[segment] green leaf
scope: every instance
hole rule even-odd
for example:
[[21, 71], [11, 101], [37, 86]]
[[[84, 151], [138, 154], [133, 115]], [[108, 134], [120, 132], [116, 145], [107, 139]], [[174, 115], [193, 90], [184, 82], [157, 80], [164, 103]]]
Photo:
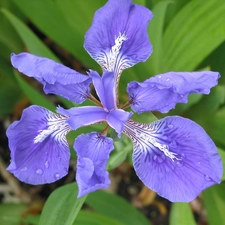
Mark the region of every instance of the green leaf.
[[196, 225], [196, 223], [189, 204], [188, 203], [184, 203], [176, 202], [178, 203], [173, 203], [172, 206], [169, 219], [169, 224], [172, 225]]
[[25, 204], [19, 204], [3, 203], [5, 204], [0, 204], [0, 224], [5, 225], [18, 225], [22, 218], [21, 217], [22, 212], [27, 209]]
[[1, 10], [5, 16], [6, 16], [25, 44], [30, 52], [34, 54], [39, 55], [45, 57], [51, 58], [52, 60], [59, 61], [59, 59], [43, 44], [41, 40], [39, 40], [37, 36], [19, 19], [14, 15], [12, 13], [5, 9], [1, 9]]
[[117, 141], [114, 141], [114, 146], [115, 148], [110, 155], [107, 166], [107, 170], [111, 170], [115, 168], [125, 161], [129, 152], [132, 151], [133, 147], [132, 143], [128, 137], [124, 135], [124, 136]]
[[54, 112], [56, 108], [55, 105], [50, 102], [45, 96], [41, 94], [31, 86], [24, 80], [21, 78], [17, 71], [15, 71], [15, 76], [19, 84], [23, 91], [30, 101], [31, 102], [34, 104], [42, 106]]
[[166, 12], [169, 5], [169, 4], [174, 3], [171, 1], [164, 1], [157, 4], [156, 4], [152, 11], [154, 15], [153, 19], [150, 22], [148, 30], [148, 34], [151, 42], [153, 46], [153, 52], [147, 62], [142, 65], [140, 65], [146, 67], [146, 71], [149, 71], [149, 74], [155, 75], [160, 73], [161, 72], [162, 54], [162, 45], [163, 31], [164, 29]]
[[219, 85], [215, 87], [211, 91], [210, 95], [204, 95], [200, 101], [195, 105], [191, 107], [188, 111], [184, 112], [186, 113], [185, 115], [191, 119], [198, 122], [206, 131], [216, 143], [219, 146], [224, 146], [225, 148], [225, 141], [224, 137], [225, 129], [225, 106], [224, 108], [225, 100], [225, 86], [223, 85]]
[[[218, 148], [218, 151], [220, 155], [222, 161], [223, 167], [224, 169], [225, 167], [225, 150], [223, 150], [220, 148]], [[222, 179], [224, 182], [225, 178], [225, 170], [223, 173]]]
[[[2, 11], [14, 27], [25, 44], [30, 52], [37, 55], [44, 57], [50, 58], [53, 60], [60, 62], [60, 60], [56, 57], [54, 53], [51, 52], [48, 48], [25, 24], [11, 13], [8, 11], [4, 9], [2, 9]], [[69, 108], [74, 106], [75, 105], [66, 99], [59, 97], [60, 101], [64, 103], [65, 106]]]
[[225, 187], [225, 183], [221, 183], [220, 185], [216, 185], [212, 187], [209, 188], [203, 192], [203, 196], [204, 204], [206, 209], [209, 225], [220, 225], [224, 224], [225, 218], [224, 210], [225, 208], [225, 191], [224, 193]]
[[78, 189], [76, 184], [75, 183], [71, 183], [57, 189], [51, 194], [46, 202], [41, 215], [39, 225], [70, 225], [74, 224], [74, 222], [85, 200], [86, 196], [84, 196], [78, 199], [77, 198]]
[[120, 222], [115, 219], [108, 217], [104, 215], [92, 212], [88, 212], [88, 211], [81, 210], [78, 215], [73, 225], [127, 225], [125, 224]]
[[1, 57], [0, 59], [0, 119], [3, 115], [4, 116], [13, 112], [15, 104], [23, 97], [23, 93], [17, 83], [14, 77], [13, 70], [4, 59], [3, 61]]
[[[0, 54], [4, 59], [8, 60], [10, 55], [12, 51], [21, 51], [23, 47], [22, 43], [19, 37], [14, 29], [5, 16], [1, 13], [0, 14], [0, 25], [1, 29], [0, 42], [0, 50], [1, 48]], [[18, 14], [20, 14], [18, 10], [19, 9], [14, 9], [12, 1], [5, 0], [1, 0], [0, 3], [0, 8], [4, 7]]]
[[91, 66], [93, 69], [100, 68], [97, 64], [88, 54], [83, 47], [84, 37], [85, 33], [90, 26], [94, 12], [106, 2], [102, 0], [100, 1], [87, 0], [83, 1], [65, 0], [64, 1], [58, 0], [43, 0], [35, 1], [19, 0], [21, 1], [14, 0], [13, 2], [17, 5], [22, 12], [33, 22], [36, 27], [42, 31], [45, 35], [71, 53], [84, 64]]
[[134, 207], [124, 199], [116, 195], [109, 193], [108, 193], [101, 191], [97, 191], [90, 194], [89, 195], [86, 200], [86, 204], [88, 205], [100, 213], [115, 219], [125, 224], [134, 225], [140, 224], [143, 225], [150, 225], [149, 221]]
[[217, 47], [225, 40], [225, 0], [210, 1], [194, 0], [196, 1], [191, 1], [182, 8], [180, 12], [176, 15], [168, 26], [166, 30], [165, 34], [163, 38], [164, 66], [165, 64], [164, 71], [177, 70], [192, 70], [196, 68], [200, 62], [201, 62]]

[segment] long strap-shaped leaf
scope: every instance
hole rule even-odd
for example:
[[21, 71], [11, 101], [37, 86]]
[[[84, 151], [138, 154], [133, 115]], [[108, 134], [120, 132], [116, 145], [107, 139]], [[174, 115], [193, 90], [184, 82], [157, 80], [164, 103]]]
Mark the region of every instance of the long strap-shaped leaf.
[[163, 55], [164, 53], [163, 71], [178, 70], [193, 70], [217, 47], [225, 40], [225, 0], [210, 1], [194, 0], [196, 1], [191, 1], [183, 7], [181, 11], [175, 16], [168, 26], [164, 35], [163, 40]]
[[73, 184], [64, 185], [64, 186], [57, 189], [51, 194], [44, 206], [39, 223], [39, 225], [70, 225], [74, 224], [74, 222], [86, 198], [86, 196], [77, 199], [77, 195], [78, 189], [76, 183], [71, 183]]

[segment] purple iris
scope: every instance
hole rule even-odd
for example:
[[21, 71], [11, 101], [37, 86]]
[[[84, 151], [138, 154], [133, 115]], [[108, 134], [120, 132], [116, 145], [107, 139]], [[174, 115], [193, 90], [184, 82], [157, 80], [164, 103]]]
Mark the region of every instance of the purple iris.
[[[207, 71], [199, 72], [171, 72], [155, 76], [143, 82], [134, 81], [128, 84], [127, 90], [129, 97], [128, 103], [119, 108], [118, 89], [119, 78], [123, 70], [132, 66], [139, 62], [147, 60], [153, 50], [147, 35], [148, 22], [153, 16], [150, 10], [140, 5], [132, 4], [132, 0], [110, 0], [96, 12], [91, 27], [86, 33], [84, 46], [88, 53], [99, 63], [103, 70], [103, 76], [92, 70], [86, 76], [49, 59], [36, 56], [28, 53], [12, 54], [11, 59], [12, 65], [27, 76], [32, 77], [42, 83], [46, 94], [51, 93], [61, 96], [79, 104], [88, 99], [96, 104], [96, 106], [84, 106], [67, 109], [58, 106], [56, 114], [39, 106], [31, 106], [24, 110], [20, 121], [16, 121], [10, 125], [7, 131], [11, 153], [11, 163], [7, 169], [22, 181], [34, 185], [54, 182], [68, 173], [70, 153], [66, 138], [66, 134], [71, 130], [75, 130], [82, 126], [90, 125], [96, 123], [106, 123], [106, 127], [101, 133], [95, 132], [78, 135], [73, 146], [77, 154], [77, 166], [76, 179], [79, 189], [79, 197], [101, 188], [106, 188], [110, 183], [106, 166], [109, 155], [113, 148], [113, 140], [106, 135], [110, 126], [117, 132], [119, 138], [123, 132], [134, 142], [133, 161], [135, 172], [145, 185], [171, 201], [191, 201], [205, 188], [220, 182], [223, 170], [221, 160], [216, 147], [212, 140], [200, 126], [191, 120], [177, 116], [172, 116], [147, 124], [138, 123], [130, 119], [133, 113], [124, 111], [130, 106], [134, 112], [140, 113], [155, 110], [165, 113], [174, 108], [177, 103], [186, 103], [188, 95], [192, 93], [198, 93], [209, 94], [211, 88], [218, 84], [219, 73]], [[90, 83], [94, 86], [98, 98], [94, 97], [90, 92]]]

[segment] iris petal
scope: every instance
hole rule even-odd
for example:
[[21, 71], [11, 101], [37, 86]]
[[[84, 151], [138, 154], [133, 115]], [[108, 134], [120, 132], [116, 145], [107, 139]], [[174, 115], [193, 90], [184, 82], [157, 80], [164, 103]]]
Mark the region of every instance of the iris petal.
[[21, 72], [26, 75], [34, 78], [44, 85], [44, 90], [46, 94], [50, 93], [59, 95], [77, 103], [78, 104], [82, 103], [90, 94], [89, 84], [91, 83], [91, 78], [85, 75], [79, 73], [65, 66], [47, 58], [39, 57], [29, 53], [21, 53], [17, 55], [13, 53], [11, 56], [12, 65], [16, 68]]
[[133, 162], [136, 173], [146, 186], [155, 191], [160, 195], [172, 201], [188, 202], [194, 199], [202, 191], [208, 187], [215, 184], [220, 183], [223, 170], [221, 160], [214, 143], [206, 133], [199, 125], [192, 121], [178, 116], [174, 116], [172, 117], [168, 117], [149, 124], [140, 124], [130, 120], [125, 126], [125, 132], [133, 141], [134, 148], [133, 157]]
[[107, 113], [103, 108], [95, 106], [84, 106], [82, 107], [74, 107], [70, 109], [66, 110], [61, 107], [58, 107], [57, 112], [61, 114], [67, 115], [69, 117], [67, 121], [71, 128], [75, 130], [82, 126], [90, 125], [96, 123], [106, 121], [107, 115]]
[[65, 176], [68, 172], [70, 153], [66, 139], [66, 135], [70, 129], [66, 121], [66, 117], [51, 112], [44, 108], [37, 106], [31, 106], [24, 110], [20, 121], [16, 121], [10, 125], [7, 130], [7, 134], [9, 141], [9, 145], [11, 152], [11, 163], [7, 169], [12, 173], [20, 180], [27, 183], [35, 185], [53, 182]]
[[107, 120], [108, 124], [113, 128], [114, 128], [116, 132], [117, 132], [119, 137], [120, 137], [123, 130], [124, 130], [124, 126], [125, 124], [129, 119], [132, 115], [134, 113], [123, 111], [125, 110], [120, 109], [116, 109], [108, 113]]
[[104, 70], [113, 71], [117, 74], [120, 74], [122, 70], [132, 66], [139, 62], [147, 60], [153, 50], [148, 38], [147, 31], [148, 22], [153, 16], [150, 10], [140, 5], [132, 4], [132, 0], [109, 0], [105, 5], [96, 12], [93, 21], [91, 28], [86, 32], [84, 46], [87, 51], [101, 66]]
[[106, 188], [110, 183], [108, 176], [108, 172], [105, 170], [108, 158], [110, 153], [113, 149], [113, 140], [100, 133], [93, 132], [88, 134], [83, 134], [77, 137], [74, 144], [74, 149], [76, 150], [78, 158], [77, 165], [76, 180], [78, 184], [79, 190], [78, 197], [80, 197], [101, 188]]
[[187, 103], [188, 99], [188, 95], [192, 93], [205, 94], [209, 94], [211, 88], [217, 85], [220, 74], [217, 72], [205, 71], [200, 72], [171, 72], [155, 76], [150, 78], [143, 82], [137, 82], [135, 81], [128, 84], [127, 91], [128, 91], [131, 104], [131, 108], [136, 112], [141, 113], [148, 111], [159, 111], [165, 113], [174, 108], [177, 103]]
[[92, 79], [96, 92], [102, 104], [107, 110], [111, 110], [115, 108], [116, 108], [116, 96], [114, 78], [114, 74], [113, 72], [105, 71], [101, 78], [100, 76], [97, 72], [93, 71], [90, 71], [89, 75]]

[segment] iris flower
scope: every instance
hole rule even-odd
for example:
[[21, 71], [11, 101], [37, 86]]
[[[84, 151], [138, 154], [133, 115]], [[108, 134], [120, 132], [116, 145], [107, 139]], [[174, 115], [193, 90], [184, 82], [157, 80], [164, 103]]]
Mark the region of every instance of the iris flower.
[[[128, 103], [121, 107], [118, 98], [118, 85], [122, 71], [140, 62], [146, 61], [152, 52], [152, 46], [148, 39], [147, 30], [148, 23], [153, 16], [150, 10], [140, 5], [132, 4], [132, 0], [110, 0], [95, 13], [92, 25], [85, 35], [84, 47], [91, 57], [98, 62], [104, 72], [102, 76], [91, 70], [85, 75], [51, 60], [28, 53], [12, 54], [11, 59], [12, 65], [25, 75], [34, 78], [43, 84], [45, 94], [56, 94], [78, 104], [88, 99], [96, 104], [96, 106], [83, 106], [66, 109], [58, 107], [55, 113], [36, 105], [31, 106], [23, 111], [21, 119], [12, 123], [7, 130], [11, 155], [11, 163], [7, 169], [23, 182], [35, 185], [54, 182], [67, 174], [68, 170], [70, 155], [69, 147], [66, 138], [67, 133], [80, 127], [98, 123], [106, 123], [106, 128], [101, 132], [93, 132], [79, 135], [75, 140], [74, 146], [77, 156], [77, 164], [76, 179], [79, 189], [78, 198], [98, 189], [108, 187], [110, 183], [106, 167], [110, 152], [114, 149], [113, 139], [107, 136], [109, 127], [113, 128], [120, 138], [122, 133], [126, 134], [133, 142], [133, 165], [137, 175], [145, 185], [171, 201], [191, 201], [204, 189], [221, 181], [222, 169], [221, 160], [214, 143], [201, 126], [190, 120], [179, 116], [169, 116], [148, 124], [140, 123], [131, 119], [132, 113], [124, 110], [130, 108], [137, 113], [156, 111], [166, 113], [178, 103], [186, 103], [190, 93], [208, 94], [213, 86], [217, 85], [220, 75], [216, 72], [207, 71], [197, 72], [169, 72], [152, 77], [142, 82], [131, 81], [127, 87], [129, 99]], [[92, 82], [98, 98], [92, 95], [89, 87]]]

